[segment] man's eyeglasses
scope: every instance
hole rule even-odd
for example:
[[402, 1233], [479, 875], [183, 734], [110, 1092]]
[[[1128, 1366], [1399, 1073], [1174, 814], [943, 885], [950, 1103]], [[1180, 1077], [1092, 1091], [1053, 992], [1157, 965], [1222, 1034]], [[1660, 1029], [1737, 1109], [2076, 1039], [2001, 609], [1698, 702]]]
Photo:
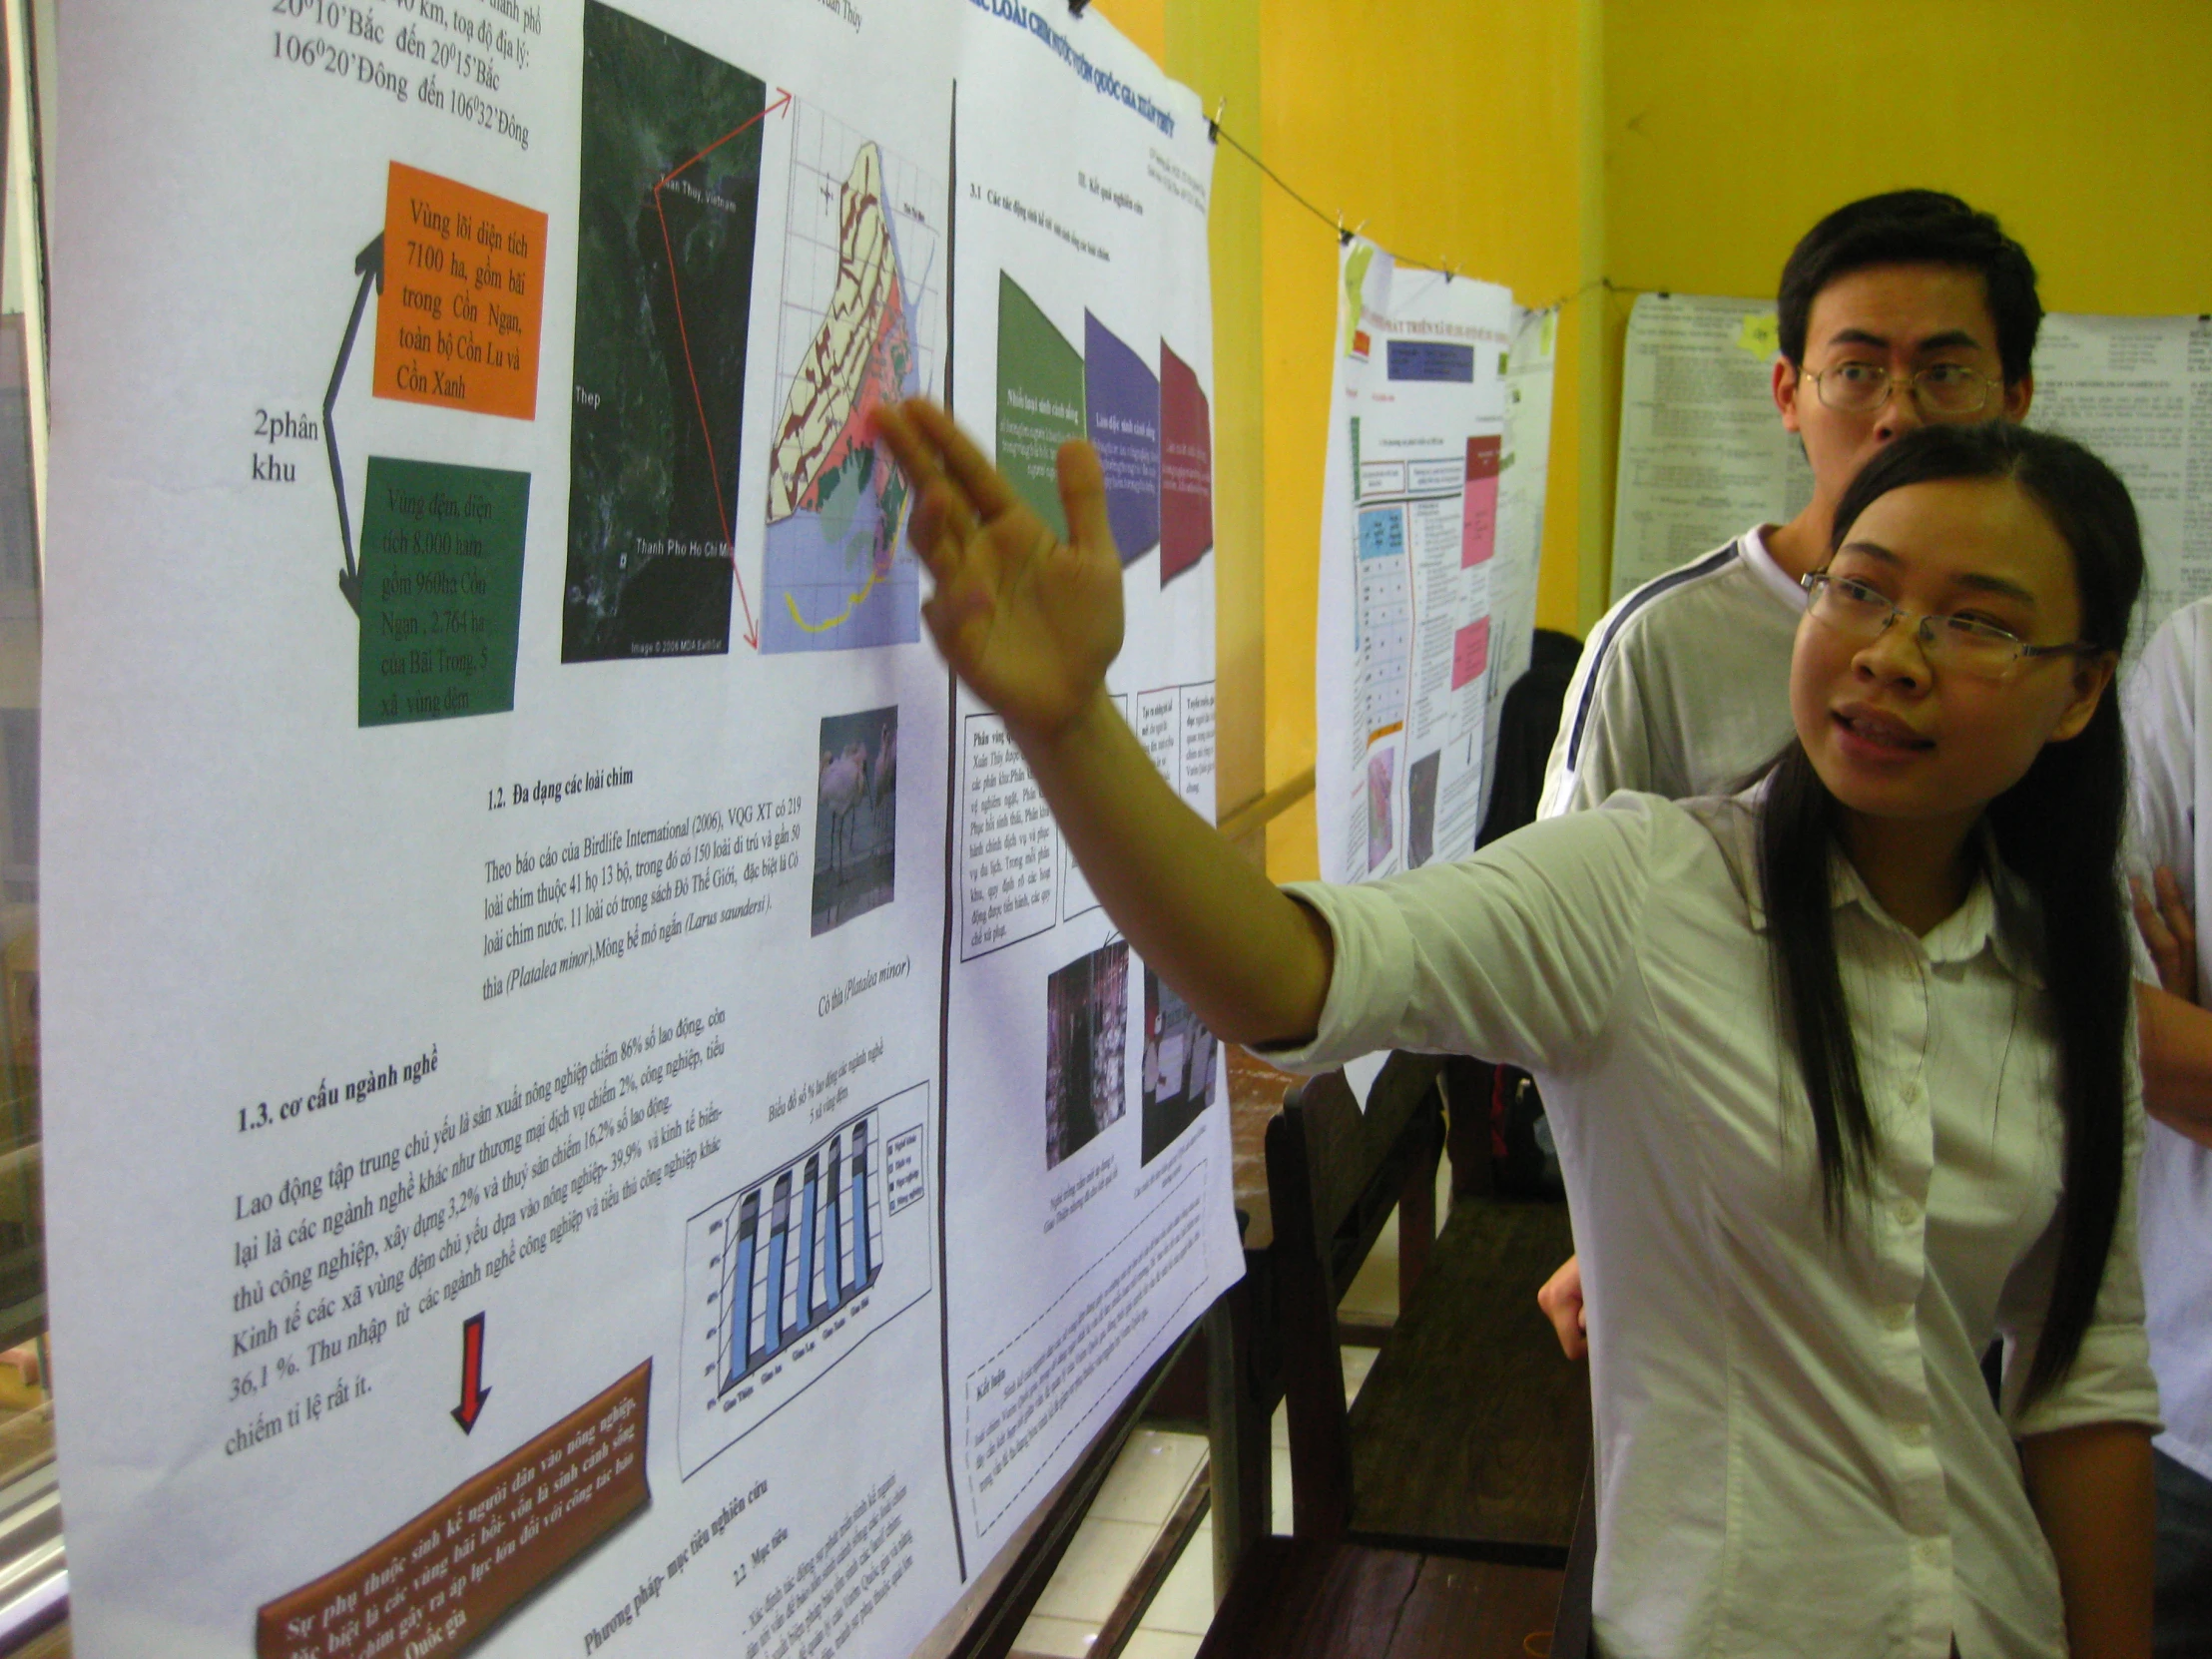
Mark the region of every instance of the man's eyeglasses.
[[[2030, 645], [1999, 625], [1963, 614], [1923, 614], [1918, 618], [1917, 635], [1922, 654], [1932, 668], [1989, 680], [2004, 680], [2020, 660], [2062, 655], [2094, 655], [2104, 649], [2086, 641], [2052, 645]], [[1808, 591], [1810, 615], [1847, 638], [1869, 644], [1909, 613], [1871, 585], [1823, 570], [1801, 577], [1801, 585]]]
[[1992, 395], [2001, 391], [2001, 382], [1963, 363], [1936, 363], [1903, 377], [1896, 374], [1880, 363], [1851, 360], [1817, 371], [1806, 371], [1803, 377], [1814, 381], [1821, 403], [1843, 412], [1870, 413], [1882, 407], [1893, 393], [1908, 388], [1924, 411], [1951, 415], [1975, 414], [1989, 405]]

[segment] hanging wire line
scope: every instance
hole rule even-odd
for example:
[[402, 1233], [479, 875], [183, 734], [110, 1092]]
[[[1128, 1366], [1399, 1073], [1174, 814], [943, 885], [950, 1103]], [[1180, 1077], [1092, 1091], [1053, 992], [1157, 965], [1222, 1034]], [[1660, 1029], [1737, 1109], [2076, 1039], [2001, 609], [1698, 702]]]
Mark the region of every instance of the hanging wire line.
[[[1221, 119], [1226, 103], [1225, 99], [1208, 122], [1209, 137], [1218, 144], [1225, 144], [1248, 162], [1295, 203], [1336, 234], [1341, 243], [1349, 243], [1361, 227], [1347, 228], [1342, 214], [1331, 216], [1286, 181], [1260, 156], [1222, 126]], [[1555, 309], [1597, 291], [1619, 291], [1607, 276], [1596, 276], [1547, 304], [1530, 309]], [[1395, 261], [1401, 269], [1436, 272], [1451, 279], [1461, 274], [1457, 266], [1432, 265], [1401, 259]]]
[[1224, 143], [1247, 160], [1289, 197], [1323, 224], [1344, 235], [1341, 217], [1333, 218], [1305, 197], [1273, 170], [1271, 166], [1220, 125], [1217, 116], [1209, 125], [1210, 134], [1217, 142]]

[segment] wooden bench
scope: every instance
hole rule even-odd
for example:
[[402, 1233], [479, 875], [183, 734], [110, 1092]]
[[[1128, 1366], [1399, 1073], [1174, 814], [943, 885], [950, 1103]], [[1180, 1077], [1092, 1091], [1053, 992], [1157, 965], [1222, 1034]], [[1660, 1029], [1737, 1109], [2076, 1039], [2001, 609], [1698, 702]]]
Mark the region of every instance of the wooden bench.
[[1417, 1143], [1431, 1181], [1440, 1137], [1442, 1061], [1395, 1054], [1378, 1079], [1364, 1113], [1340, 1072], [1302, 1085], [1269, 1131], [1269, 1171], [1278, 1249], [1296, 1510], [1294, 1528], [1300, 1535], [1397, 1542], [1494, 1560], [1564, 1567], [1591, 1443], [1585, 1368], [1566, 1360], [1533, 1298], [1540, 1285], [1573, 1250], [1565, 1205], [1460, 1194], [1355, 1404], [1348, 1412], [1334, 1328], [1345, 1230], [1378, 1174], [1396, 1185], [1384, 1139]]
[[1402, 1311], [1348, 1416], [1352, 1499], [1346, 1530], [1371, 1539], [1456, 1540], [1484, 1558], [1564, 1566], [1592, 1438], [1586, 1368], [1567, 1360], [1535, 1302], [1536, 1290], [1573, 1251], [1564, 1204], [1459, 1198], [1430, 1254], [1419, 1295]]
[[[1201, 1659], [1284, 1654], [1439, 1659], [1500, 1659], [1543, 1650], [1580, 1659], [1587, 1638], [1588, 1527], [1577, 1528], [1589, 1442], [1587, 1387], [1580, 1369], [1565, 1360], [1532, 1297], [1571, 1248], [1563, 1206], [1460, 1197], [1431, 1248], [1433, 1184], [1443, 1137], [1443, 1061], [1394, 1054], [1362, 1108], [1340, 1072], [1301, 1084], [1267, 1132], [1272, 1320], [1290, 1411], [1294, 1538], [1261, 1540], [1246, 1551]], [[1402, 1309], [1354, 1407], [1345, 1408], [1337, 1302], [1392, 1206], [1400, 1201]]]
[[1252, 1549], [1199, 1652], [1199, 1659], [1498, 1659], [1551, 1651], [1530, 1639], [1552, 1632], [1560, 1573], [1335, 1540], [1269, 1537]]

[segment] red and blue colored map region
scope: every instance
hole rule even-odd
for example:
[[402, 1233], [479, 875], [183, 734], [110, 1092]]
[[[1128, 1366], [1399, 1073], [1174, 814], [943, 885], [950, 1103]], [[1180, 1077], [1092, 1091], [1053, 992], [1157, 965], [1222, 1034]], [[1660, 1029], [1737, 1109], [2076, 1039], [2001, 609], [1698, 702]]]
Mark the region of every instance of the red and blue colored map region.
[[1159, 382], [1147, 362], [1087, 310], [1085, 314], [1085, 369], [1087, 436], [1099, 455], [1105, 482], [1109, 520], [1121, 561], [1125, 567], [1152, 550], [1159, 542], [1161, 459]]
[[912, 312], [890, 214], [885, 210], [882, 159], [873, 142], [860, 142], [836, 194], [836, 267], [832, 287], [802, 359], [790, 377], [772, 445], [760, 644], [764, 653], [847, 649], [914, 642], [919, 638], [917, 567], [899, 548], [908, 494], [902, 477], [876, 451], [869, 436], [875, 409], [920, 389]]
[[1213, 546], [1210, 404], [1194, 370], [1162, 342], [1160, 384], [1162, 441], [1160, 468], [1160, 533], [1162, 586], [1197, 564]]

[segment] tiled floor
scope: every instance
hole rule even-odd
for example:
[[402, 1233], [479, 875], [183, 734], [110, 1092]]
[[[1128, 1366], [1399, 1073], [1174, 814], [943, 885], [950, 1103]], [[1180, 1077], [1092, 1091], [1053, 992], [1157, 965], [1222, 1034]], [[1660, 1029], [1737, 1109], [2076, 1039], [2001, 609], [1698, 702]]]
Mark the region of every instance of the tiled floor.
[[[1016, 1653], [1081, 1658], [1089, 1654], [1099, 1630], [1194, 1478], [1203, 1478], [1207, 1442], [1199, 1435], [1139, 1429], [1122, 1453], [1016, 1643]], [[1144, 1659], [1187, 1659], [1195, 1653], [1213, 1612], [1209, 1520], [1202, 1523], [1123, 1652]]]
[[[1205, 1478], [1206, 1442], [1200, 1435], [1139, 1429], [1124, 1449], [1015, 1645], [1015, 1656], [1088, 1659], [1100, 1630], [1192, 1480]], [[1193, 1659], [1214, 1614], [1211, 1519], [1203, 1520], [1123, 1651], [1124, 1659]], [[1397, 1232], [1393, 1214], [1341, 1306], [1345, 1311], [1392, 1317], [1396, 1311]], [[1287, 1420], [1279, 1406], [1272, 1427], [1273, 1530], [1282, 1534], [1292, 1528]], [[1348, 1348], [1343, 1351], [1348, 1399], [1357, 1394], [1376, 1356], [1373, 1350]], [[1439, 1173], [1438, 1218], [1448, 1202], [1448, 1167]]]

